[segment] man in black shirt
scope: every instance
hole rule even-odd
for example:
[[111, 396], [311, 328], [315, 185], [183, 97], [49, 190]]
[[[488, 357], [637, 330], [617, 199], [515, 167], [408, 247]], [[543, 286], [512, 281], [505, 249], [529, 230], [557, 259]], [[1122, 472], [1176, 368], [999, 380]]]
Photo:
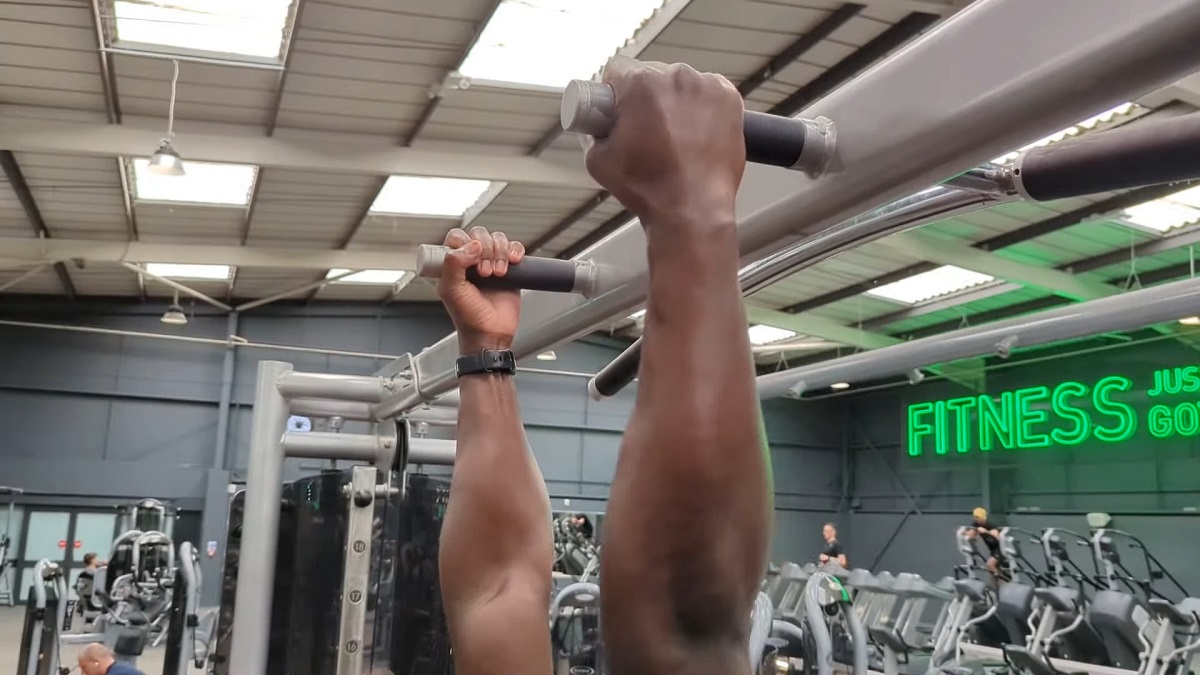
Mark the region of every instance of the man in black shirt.
[[848, 565], [847, 558], [843, 551], [837, 538], [837, 530], [833, 523], [826, 523], [823, 528], [823, 535], [826, 545], [819, 557], [820, 563], [825, 564], [832, 561], [837, 563], [842, 567], [848, 569]]
[[999, 576], [1000, 563], [1003, 559], [1000, 547], [1000, 532], [998, 527], [989, 522], [987, 510], [981, 507], [973, 509], [973, 523], [967, 533], [968, 539], [974, 539], [977, 535], [989, 549], [989, 557], [987, 561], [987, 570], [995, 576]]

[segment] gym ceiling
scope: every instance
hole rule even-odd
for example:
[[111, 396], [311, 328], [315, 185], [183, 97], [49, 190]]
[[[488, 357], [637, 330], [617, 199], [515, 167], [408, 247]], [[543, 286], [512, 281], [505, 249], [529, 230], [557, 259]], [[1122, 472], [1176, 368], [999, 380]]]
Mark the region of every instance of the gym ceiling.
[[[432, 285], [403, 272], [417, 244], [438, 242], [449, 227], [466, 222], [504, 231], [540, 255], [570, 257], [630, 220], [627, 213], [582, 170], [578, 140], [558, 133], [558, 95], [553, 86], [633, 33], [621, 53], [721, 72], [741, 88], [749, 109], [793, 115], [968, 4], [951, 0], [614, 0], [602, 16], [540, 10], [539, 5], [579, 6], [578, 0], [259, 0], [177, 0], [162, 7], [149, 0], [40, 0], [0, 4], [0, 294], [25, 296], [134, 297], [166, 306], [178, 291], [185, 302], [233, 307], [266, 299], [386, 303], [435, 301]], [[1079, 285], [1097, 297], [1186, 277], [1200, 233], [1200, 195], [1151, 188], [1041, 204], [1010, 204], [947, 220], [858, 248], [784, 279], [748, 298], [752, 337], [764, 365], [872, 348], [1081, 300]], [[1057, 138], [1200, 109], [1200, 77], [1194, 77], [1083, 123]], [[185, 177], [151, 176], [145, 163], [167, 134], [175, 66], [165, 54], [179, 55], [172, 146], [184, 159]], [[637, 314], [609, 327], [622, 337], [638, 334]]]

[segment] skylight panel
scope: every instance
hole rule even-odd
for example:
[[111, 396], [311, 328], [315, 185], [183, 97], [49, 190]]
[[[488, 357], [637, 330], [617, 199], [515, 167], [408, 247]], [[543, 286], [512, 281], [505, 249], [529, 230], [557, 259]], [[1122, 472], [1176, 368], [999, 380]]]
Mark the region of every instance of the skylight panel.
[[114, 4], [117, 37], [119, 41], [262, 58], [279, 59], [293, 0], [117, 0]]
[[165, 278], [181, 280], [209, 280], [228, 281], [231, 276], [231, 267], [227, 265], [160, 263], [146, 263], [145, 268], [146, 272], [152, 275]]
[[468, 78], [543, 87], [562, 88], [572, 79], [589, 79], [633, 37], [639, 28], [663, 6], [665, 0], [504, 0], [498, 7], [458, 72]]
[[176, 202], [230, 206], [248, 206], [258, 167], [250, 165], [237, 165], [187, 161], [185, 165], [186, 174], [182, 176], [166, 176], [152, 173], [148, 170], [149, 160], [136, 158], [133, 162], [135, 195], [137, 199], [144, 201]]
[[1138, 205], [1125, 210], [1120, 222], [1162, 233], [1180, 227], [1200, 222], [1200, 188], [1194, 187], [1179, 192], [1172, 195]]
[[748, 331], [751, 344], [757, 346], [761, 346], [792, 338], [797, 336], [796, 332], [785, 329], [763, 324], [756, 324], [749, 327]]
[[[390, 285], [395, 284], [402, 280], [409, 272], [401, 270], [363, 270], [336, 280], [332, 283], [345, 283], [379, 285]], [[327, 273], [326, 278], [330, 279], [352, 271], [347, 269], [332, 269]]]
[[867, 291], [866, 295], [882, 298], [905, 304], [914, 305], [935, 298], [960, 292], [969, 288], [995, 281], [995, 277], [954, 266], [943, 266], [936, 269], [916, 275]]
[[1003, 164], [1014, 160], [1020, 153], [1033, 148], [1045, 146], [1086, 133], [1101, 125], [1108, 124], [1117, 118], [1132, 115], [1143, 109], [1135, 103], [1125, 103], [1085, 120], [1028, 145], [992, 160], [995, 164]]
[[481, 180], [410, 176], [391, 176], [370, 208], [371, 214], [405, 215], [460, 218], [488, 192], [492, 182]]

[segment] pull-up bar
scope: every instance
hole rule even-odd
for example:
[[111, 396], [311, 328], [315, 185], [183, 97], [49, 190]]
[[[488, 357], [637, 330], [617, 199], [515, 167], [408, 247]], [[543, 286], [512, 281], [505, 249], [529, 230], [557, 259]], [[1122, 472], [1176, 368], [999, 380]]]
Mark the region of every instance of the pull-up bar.
[[[830, 169], [817, 176], [750, 164], [738, 200], [739, 233], [744, 265], [766, 258], [799, 240], [948, 179], [1005, 152], [1193, 73], [1200, 64], [1200, 4], [1190, 0], [1130, 3], [1125, 0], [1060, 0], [1050, 14], [1041, 0], [982, 0], [967, 7], [928, 35], [859, 76], [801, 114], [805, 119], [829, 118], [836, 133]], [[512, 351], [520, 359], [586, 334], [631, 311], [645, 300], [647, 272], [644, 235], [633, 221], [575, 258], [596, 266], [596, 283], [590, 299], [578, 294], [528, 292]], [[456, 388], [457, 338], [451, 334], [420, 354], [405, 357], [381, 369], [382, 377], [407, 371], [410, 377], [395, 394], [385, 397], [374, 410], [378, 419], [388, 418]]]

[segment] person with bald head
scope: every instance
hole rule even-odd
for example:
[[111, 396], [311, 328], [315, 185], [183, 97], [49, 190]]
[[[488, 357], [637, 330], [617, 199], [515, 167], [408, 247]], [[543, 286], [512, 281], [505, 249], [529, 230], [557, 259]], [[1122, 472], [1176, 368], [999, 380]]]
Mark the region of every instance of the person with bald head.
[[146, 675], [141, 671], [127, 663], [117, 661], [112, 651], [102, 643], [90, 643], [81, 650], [78, 656], [78, 667], [83, 675]]

